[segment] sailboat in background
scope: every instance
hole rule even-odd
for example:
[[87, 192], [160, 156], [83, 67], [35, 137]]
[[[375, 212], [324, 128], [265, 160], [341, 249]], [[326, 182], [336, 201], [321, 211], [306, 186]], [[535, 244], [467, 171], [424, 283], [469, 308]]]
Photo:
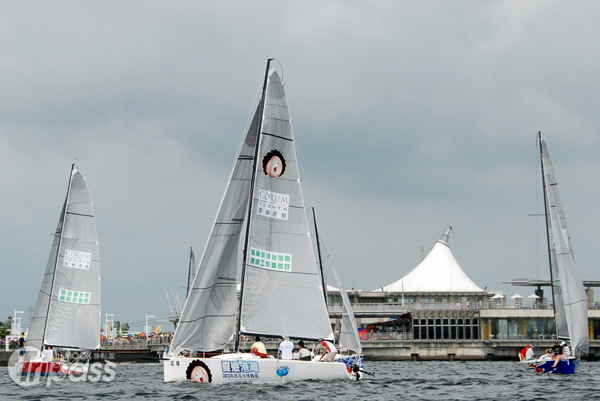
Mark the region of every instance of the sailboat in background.
[[[347, 293], [345, 282], [339, 274], [332, 261], [331, 255], [323, 239], [319, 234], [316, 219], [316, 212], [312, 207], [313, 219], [317, 248], [317, 252], [321, 274], [321, 278], [326, 304], [327, 302], [327, 287], [325, 277], [325, 270], [327, 266], [332, 274], [335, 285], [339, 292], [342, 299], [342, 312], [341, 327], [339, 335], [339, 347], [342, 352], [341, 359], [348, 365], [362, 368], [364, 364], [361, 341], [351, 303]], [[321, 250], [322, 248], [326, 257], [324, 262], [322, 256]], [[342, 354], [346, 351], [346, 355]]]
[[77, 350], [79, 355], [85, 354], [85, 350], [100, 349], [101, 301], [101, 287], [98, 242], [93, 206], [86, 180], [74, 163], [70, 175], [67, 193], [55, 234], [54, 239], [36, 304], [27, 335], [27, 351], [24, 360], [20, 361], [18, 372], [24, 375], [29, 374], [51, 375], [72, 373], [71, 367], [67, 363], [42, 361], [39, 352], [45, 347], [51, 347], [70, 353]]
[[[310, 379], [328, 380], [357, 378], [360, 374], [341, 362], [320, 362], [261, 358], [240, 349], [240, 335], [250, 335], [277, 338], [285, 337], [316, 341], [321, 338], [332, 340], [333, 335], [321, 287], [320, 276], [313, 251], [303, 199], [291, 121], [282, 80], [268, 59], [261, 98], [247, 133], [242, 141], [231, 176], [200, 263], [187, 299], [168, 354], [164, 358], [164, 381], [187, 380], [221, 383], [236, 382], [281, 382]], [[246, 219], [239, 300], [236, 292], [237, 255], [243, 224]], [[211, 357], [205, 354], [223, 349], [232, 339], [235, 343], [234, 351]]]
[[568, 230], [567, 222], [559, 192], [554, 170], [546, 144], [539, 132], [538, 136], [540, 151], [548, 247], [557, 340], [571, 343], [572, 356], [560, 360], [556, 367], [553, 367], [555, 361], [550, 359], [545, 355], [535, 361], [528, 364], [528, 368], [540, 373], [574, 374], [579, 366], [581, 353], [589, 353], [589, 339], [587, 305], [587, 296], [574, 261], [572, 248]]

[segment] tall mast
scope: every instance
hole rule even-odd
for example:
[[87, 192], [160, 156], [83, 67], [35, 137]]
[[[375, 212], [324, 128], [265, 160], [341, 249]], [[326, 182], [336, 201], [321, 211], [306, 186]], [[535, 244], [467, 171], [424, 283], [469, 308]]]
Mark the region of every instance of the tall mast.
[[547, 186], [544, 167], [541, 131], [538, 131], [538, 138], [540, 149], [540, 155], [543, 189], [544, 206], [545, 214], [546, 229], [547, 239], [547, 243], [549, 262], [550, 270], [551, 286], [553, 302], [552, 303], [554, 315], [555, 332], [558, 339], [558, 327], [556, 319], [556, 303], [554, 285], [554, 280], [552, 268], [551, 244], [550, 237], [549, 216], [548, 205], [547, 190]]
[[54, 286], [55, 285], [56, 269], [60, 255], [65, 222], [71, 187], [73, 174], [76, 165], [72, 163], [72, 167], [69, 179], [67, 194], [61, 217], [62, 221], [61, 227], [59, 235], [59, 240], [57, 248], [56, 258], [54, 262], [54, 269], [52, 279], [52, 284], [50, 288], [49, 296], [48, 307], [45, 320], [41, 346], [43, 346], [45, 342], [45, 338], [51, 303]]
[[314, 208], [315, 207], [311, 207], [313, 214], [313, 221], [314, 223], [316, 240], [318, 256], [319, 260], [319, 268], [321, 276], [321, 279], [325, 303], [327, 306], [327, 294], [324, 274], [323, 267], [321, 252], [320, 247], [318, 231], [316, 220], [316, 214]]
[[239, 340], [241, 325], [241, 317], [244, 289], [245, 274], [247, 263], [247, 258], [251, 217], [253, 208], [254, 187], [258, 162], [259, 147], [262, 130], [263, 122], [264, 106], [266, 97], [266, 93], [270, 64], [273, 59], [268, 59], [266, 69], [261, 98], [259, 105], [261, 118], [258, 127], [255, 150], [253, 161], [253, 166], [249, 197], [248, 210], [247, 214], [248, 220], [247, 219], [245, 238], [243, 252], [243, 259], [241, 277], [241, 282], [238, 309], [235, 336], [235, 352], [239, 352]]

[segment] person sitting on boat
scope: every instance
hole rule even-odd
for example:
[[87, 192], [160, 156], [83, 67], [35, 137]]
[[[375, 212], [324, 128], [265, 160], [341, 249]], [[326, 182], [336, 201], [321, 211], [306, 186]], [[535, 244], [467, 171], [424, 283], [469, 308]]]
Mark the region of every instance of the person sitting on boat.
[[335, 355], [337, 351], [336, 347], [330, 342], [329, 341], [325, 341], [323, 337], [319, 339], [320, 344], [324, 347], [324, 350], [321, 356], [321, 361], [332, 362], [334, 361]]
[[523, 348], [519, 354], [519, 357], [521, 361], [533, 359], [535, 359], [532, 345], [526, 345], [525, 348]]
[[525, 356], [525, 360], [534, 360], [535, 358], [534, 350], [532, 345], [528, 345], [527, 348], [526, 354]]
[[551, 349], [551, 356], [554, 361], [555, 361], [552, 367], [556, 367], [560, 360], [564, 358], [562, 346], [556, 341], [554, 346]]
[[265, 345], [264, 344], [261, 340], [259, 336], [255, 336], [255, 342], [252, 344], [251, 349], [251, 353], [260, 357], [261, 358], [266, 358], [268, 357]]
[[298, 343], [298, 349], [299, 347], [298, 354], [298, 359], [302, 361], [310, 361], [312, 358], [311, 353], [304, 345], [304, 343], [301, 339]]
[[519, 356], [520, 361], [522, 361], [526, 359], [526, 353], [528, 349], [529, 345], [527, 345], [520, 351]]
[[294, 345], [289, 339], [289, 337], [284, 335], [283, 340], [280, 344], [279, 349], [279, 353], [280, 359], [285, 360], [292, 360], [293, 358], [293, 353]]
[[46, 347], [42, 352], [42, 361], [45, 362], [52, 362], [53, 360], [53, 352], [52, 347]]
[[570, 348], [564, 340], [561, 344], [562, 348], [562, 351], [565, 358], [567, 358], [571, 356], [571, 352]]

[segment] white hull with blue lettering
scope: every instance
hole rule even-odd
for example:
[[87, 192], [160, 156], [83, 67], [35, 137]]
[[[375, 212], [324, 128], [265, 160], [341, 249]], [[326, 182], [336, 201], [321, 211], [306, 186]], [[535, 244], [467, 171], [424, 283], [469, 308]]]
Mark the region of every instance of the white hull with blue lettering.
[[331, 380], [344, 379], [357, 380], [360, 373], [356, 373], [342, 361], [325, 362], [290, 360], [284, 360], [272, 358], [261, 359], [247, 353], [238, 354], [224, 354], [209, 358], [193, 357], [168, 357], [163, 359], [164, 365], [164, 381], [173, 381], [190, 380], [199, 382], [221, 384], [225, 383], [242, 382], [278, 383], [300, 380]]

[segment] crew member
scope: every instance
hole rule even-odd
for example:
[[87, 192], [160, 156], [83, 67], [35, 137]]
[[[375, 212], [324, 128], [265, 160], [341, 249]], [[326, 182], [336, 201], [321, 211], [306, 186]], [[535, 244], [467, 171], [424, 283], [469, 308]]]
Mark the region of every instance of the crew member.
[[327, 341], [322, 338], [319, 339], [320, 344], [324, 347], [324, 350], [321, 357], [321, 361], [332, 362], [333, 362], [336, 352], [337, 354], [337, 350], [336, 348], [331, 342]]

